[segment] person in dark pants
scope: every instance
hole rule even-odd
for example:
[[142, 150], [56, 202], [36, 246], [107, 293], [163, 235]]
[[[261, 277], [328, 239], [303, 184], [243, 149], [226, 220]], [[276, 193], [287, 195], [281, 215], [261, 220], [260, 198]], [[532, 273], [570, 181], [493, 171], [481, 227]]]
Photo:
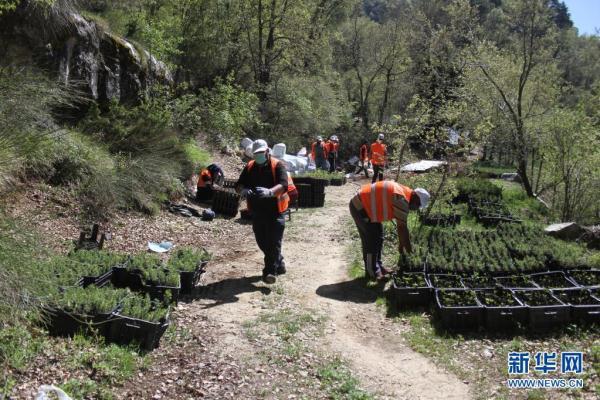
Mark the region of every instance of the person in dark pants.
[[359, 155], [359, 167], [357, 171], [354, 173], [357, 175], [361, 173], [363, 170], [367, 179], [369, 178], [368, 171], [369, 158], [368, 157], [369, 149], [368, 142], [367, 140], [363, 140], [363, 141], [360, 148]]
[[411, 189], [407, 186], [401, 185], [393, 181], [380, 181], [376, 183], [363, 185], [359, 191], [350, 201], [349, 208], [358, 230], [361, 240], [364, 265], [367, 276], [380, 280], [390, 272], [382, 266], [382, 255], [384, 236], [382, 222], [396, 219], [400, 253], [412, 251], [407, 224], [408, 211], [426, 207], [430, 197], [428, 192], [421, 188]]
[[387, 160], [387, 147], [384, 143], [384, 134], [379, 134], [377, 140], [371, 144], [371, 162], [373, 166], [374, 175], [373, 173], [372, 183], [375, 183], [377, 181], [382, 181]]
[[336, 165], [338, 156], [339, 142], [337, 135], [332, 135], [330, 139], [327, 143], [328, 155], [329, 168], [329, 172], [332, 173], [336, 171]]
[[286, 273], [285, 263], [281, 252], [282, 242], [285, 226], [285, 219], [283, 214], [287, 209], [289, 204], [288, 187], [288, 176], [284, 163], [270, 156], [267, 143], [263, 140], [256, 140], [253, 144], [253, 153], [254, 159], [248, 163], [240, 175], [236, 187], [239, 193], [248, 200], [248, 207], [251, 211], [253, 230], [257, 244], [264, 255], [264, 267], [262, 273], [262, 278], [265, 283], [271, 284], [276, 282], [276, 276]]

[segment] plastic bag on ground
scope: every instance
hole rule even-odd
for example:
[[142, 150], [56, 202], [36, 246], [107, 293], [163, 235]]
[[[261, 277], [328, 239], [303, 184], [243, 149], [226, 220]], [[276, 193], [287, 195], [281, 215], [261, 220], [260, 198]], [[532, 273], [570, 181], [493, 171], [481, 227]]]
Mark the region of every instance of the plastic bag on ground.
[[59, 400], [72, 400], [72, 398], [66, 394], [63, 390], [53, 385], [42, 385], [39, 389], [37, 394], [34, 400], [49, 400], [54, 398], [54, 396], [50, 397], [49, 394], [55, 394]]

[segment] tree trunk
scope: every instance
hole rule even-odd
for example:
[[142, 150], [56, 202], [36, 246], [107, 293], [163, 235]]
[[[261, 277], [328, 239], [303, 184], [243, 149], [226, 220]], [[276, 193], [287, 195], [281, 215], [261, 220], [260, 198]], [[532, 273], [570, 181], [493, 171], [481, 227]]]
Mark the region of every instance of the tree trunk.
[[534, 197], [533, 191], [532, 188], [527, 172], [527, 160], [522, 157], [520, 157], [520, 159], [518, 163], [517, 171], [522, 181], [523, 188], [524, 188], [526, 192], [529, 197]]

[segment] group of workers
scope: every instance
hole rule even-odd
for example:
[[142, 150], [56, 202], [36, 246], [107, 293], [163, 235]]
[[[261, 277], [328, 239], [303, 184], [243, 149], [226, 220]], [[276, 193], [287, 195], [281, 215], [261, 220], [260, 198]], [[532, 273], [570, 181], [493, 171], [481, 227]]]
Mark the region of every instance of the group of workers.
[[339, 141], [338, 137], [336, 135], [332, 135], [329, 140], [325, 142], [321, 136], [317, 136], [316, 141], [312, 143], [310, 156], [315, 163], [316, 168], [327, 171], [332, 172], [336, 171], [336, 165], [338, 157]]
[[[376, 140], [369, 146], [368, 141], [364, 140], [361, 145], [359, 151], [359, 162], [356, 174], [363, 172], [368, 179], [369, 177], [368, 169], [371, 164], [373, 168], [373, 174], [372, 183], [383, 180], [383, 173], [387, 165], [387, 147], [384, 141], [384, 134], [379, 134]], [[317, 136], [316, 141], [312, 143], [310, 156], [314, 162], [317, 169], [328, 170], [330, 173], [336, 171], [336, 165], [338, 157], [339, 141], [337, 135], [333, 135], [326, 143], [321, 136]]]
[[[367, 276], [380, 280], [390, 273], [382, 264], [382, 253], [384, 238], [382, 223], [394, 219], [396, 223], [400, 252], [412, 252], [407, 222], [409, 211], [426, 207], [430, 196], [426, 189], [420, 188], [413, 189], [390, 180], [383, 180], [383, 172], [386, 162], [387, 152], [384, 137], [381, 133], [368, 149], [368, 142], [364, 141], [360, 149], [360, 165], [368, 179], [367, 165], [370, 158], [374, 171], [372, 183], [363, 185], [349, 202], [350, 213], [356, 225], [361, 241], [364, 266]], [[258, 139], [252, 145], [253, 160], [249, 161], [242, 171], [236, 185], [237, 192], [246, 199], [252, 216], [252, 227], [257, 244], [264, 255], [264, 267], [262, 271], [262, 280], [269, 285], [275, 283], [278, 275], [286, 274], [286, 265], [281, 251], [285, 224], [284, 214], [290, 205], [290, 197], [295, 191], [291, 177], [286, 170], [285, 164], [272, 156], [266, 140]], [[323, 160], [332, 160], [335, 166], [339, 141], [333, 135], [329, 142], [323, 143], [322, 137], [318, 137], [312, 147], [311, 156], [318, 168], [323, 168]], [[198, 188], [205, 187], [207, 174], [202, 171], [199, 179]], [[218, 176], [218, 171], [212, 168], [211, 176]]]

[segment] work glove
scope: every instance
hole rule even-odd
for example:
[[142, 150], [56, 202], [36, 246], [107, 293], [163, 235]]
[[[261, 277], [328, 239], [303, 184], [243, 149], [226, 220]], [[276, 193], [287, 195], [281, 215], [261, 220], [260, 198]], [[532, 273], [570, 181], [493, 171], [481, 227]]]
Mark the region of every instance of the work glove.
[[257, 197], [262, 198], [264, 198], [273, 197], [274, 195], [271, 189], [266, 188], [262, 187], [257, 187], [255, 190]]
[[240, 194], [242, 198], [248, 198], [254, 196], [255, 194], [251, 189], [245, 188], [241, 190]]

